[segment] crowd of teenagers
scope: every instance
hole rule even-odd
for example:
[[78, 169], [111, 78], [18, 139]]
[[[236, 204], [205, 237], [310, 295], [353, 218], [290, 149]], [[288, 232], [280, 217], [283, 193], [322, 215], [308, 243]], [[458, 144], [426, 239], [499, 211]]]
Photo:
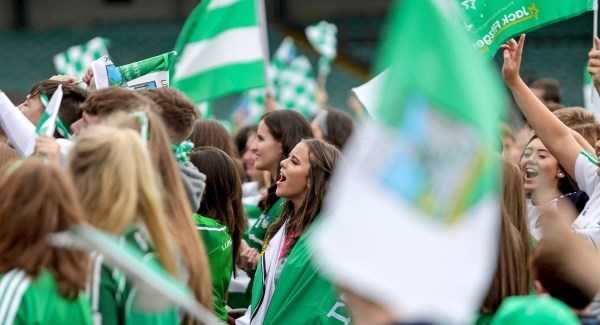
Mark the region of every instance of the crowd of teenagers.
[[[38, 137], [32, 157], [22, 158], [4, 134], [0, 140], [0, 324], [192, 324], [198, 321], [177, 306], [151, 304], [155, 297], [104, 258], [102, 254], [51, 245], [50, 236], [85, 224], [120, 239], [138, 252], [148, 262], [185, 284], [198, 302], [226, 324], [408, 324], [416, 320], [402, 318], [402, 311], [388, 310], [374, 297], [362, 296], [324, 276], [312, 260], [307, 241], [312, 225], [318, 222], [334, 170], [343, 158], [342, 151], [355, 126], [350, 114], [326, 106], [309, 119], [292, 110], [271, 110], [255, 125], [245, 125], [232, 134], [218, 121], [202, 119], [195, 107], [183, 94], [169, 88], [135, 91], [117, 87], [95, 90], [93, 84], [83, 88], [74, 77], [58, 76], [36, 83], [18, 109], [35, 126], [45, 111], [42, 98], [51, 97], [60, 86], [64, 92], [58, 117], [75, 136], [67, 140], [58, 130], [53, 137]], [[502, 75], [527, 123], [517, 132], [506, 126], [502, 135], [502, 205], [499, 218], [498, 256], [494, 274], [473, 322], [479, 324], [600, 324], [600, 254], [600, 171], [597, 160], [600, 147], [600, 124], [591, 112], [575, 107], [561, 108], [558, 85], [546, 79], [527, 85], [519, 74], [525, 37], [504, 44]], [[590, 50], [588, 70], [600, 90], [600, 50]]]

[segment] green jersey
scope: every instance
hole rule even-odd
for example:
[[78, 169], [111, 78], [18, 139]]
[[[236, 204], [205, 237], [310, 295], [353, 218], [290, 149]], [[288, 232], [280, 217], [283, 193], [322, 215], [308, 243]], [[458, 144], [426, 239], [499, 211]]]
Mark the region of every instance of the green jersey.
[[228, 287], [233, 273], [233, 251], [232, 240], [227, 227], [222, 225], [214, 219], [196, 214], [193, 215], [200, 236], [204, 242], [209, 260], [211, 272], [213, 289], [213, 298], [214, 310], [217, 316], [226, 322], [228, 317], [226, 308]]
[[[103, 259], [101, 255], [96, 255], [93, 261], [93, 273], [91, 287], [91, 295], [92, 309], [97, 323], [107, 324], [149, 324], [156, 325], [179, 324], [179, 315], [177, 309], [172, 308], [164, 312], [156, 313], [142, 311], [136, 308], [134, 303], [136, 291], [135, 287], [125, 276], [122, 272], [103, 263]], [[136, 230], [128, 232], [123, 239], [129, 244], [141, 252], [148, 263], [156, 263], [158, 268], [159, 263], [148, 240], [143, 235], [141, 231]]]
[[77, 324], [92, 325], [91, 311], [87, 295], [83, 293], [73, 300], [68, 299], [60, 295], [58, 286], [51, 271], [43, 270], [36, 279], [32, 279], [23, 271], [15, 269], [4, 274], [0, 278], [0, 324]]
[[270, 209], [263, 213], [246, 233], [244, 236], [244, 238], [249, 246], [260, 251], [261, 251], [263, 247], [263, 243], [267, 230], [272, 223], [281, 215], [285, 201], [283, 198], [279, 198], [273, 205]]

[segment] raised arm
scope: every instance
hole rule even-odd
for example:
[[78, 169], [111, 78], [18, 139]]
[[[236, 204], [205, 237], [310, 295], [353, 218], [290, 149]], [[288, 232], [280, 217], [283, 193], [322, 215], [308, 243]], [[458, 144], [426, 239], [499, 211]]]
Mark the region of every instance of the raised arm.
[[507, 85], [510, 89], [517, 104], [527, 119], [530, 125], [544, 144], [552, 153], [571, 176], [575, 178], [575, 162], [582, 148], [573, 137], [570, 129], [559, 120], [537, 97], [524, 82], [519, 74], [523, 49], [525, 41], [525, 35], [521, 35], [518, 44], [513, 38], [502, 47], [504, 51], [504, 62], [502, 70], [503, 77]]

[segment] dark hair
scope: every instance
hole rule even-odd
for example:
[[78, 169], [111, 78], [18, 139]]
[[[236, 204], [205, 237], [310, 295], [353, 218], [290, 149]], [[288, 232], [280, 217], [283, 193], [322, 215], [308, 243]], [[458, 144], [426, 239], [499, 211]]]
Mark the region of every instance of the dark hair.
[[246, 222], [242, 205], [242, 197], [241, 182], [237, 167], [232, 158], [228, 156], [225, 152], [217, 148], [211, 147], [201, 147], [195, 149], [190, 155], [190, 160], [195, 167], [201, 172], [206, 175], [206, 186], [200, 206], [197, 212], [202, 215], [216, 219], [221, 223], [226, 226], [232, 238], [233, 244], [233, 265], [235, 265], [238, 257], [242, 238]]
[[557, 79], [544, 78], [535, 80], [531, 85], [531, 88], [535, 88], [542, 89], [544, 93], [542, 99], [545, 102], [553, 102], [559, 104], [561, 103], [560, 84]]
[[172, 142], [179, 143], [185, 140], [190, 136], [194, 122], [199, 117], [193, 104], [181, 93], [171, 88], [159, 88], [153, 89], [141, 90], [139, 93], [151, 99], [160, 109], [159, 113], [165, 125], [170, 131], [174, 132]]
[[[296, 111], [286, 110], [277, 110], [272, 112], [265, 114], [261, 119], [266, 125], [274, 139], [281, 143], [282, 151], [282, 155], [280, 161], [286, 158], [294, 147], [303, 139], [308, 139], [313, 137], [312, 131], [310, 125], [302, 115]], [[259, 202], [259, 207], [264, 211], [269, 210], [278, 199], [275, 193], [276, 189], [276, 185], [274, 184], [268, 189], [267, 196]], [[275, 179], [280, 175], [271, 175]]]
[[532, 266], [534, 277], [551, 296], [562, 301], [570, 307], [577, 310], [585, 309], [592, 301], [595, 294], [595, 290], [590, 290], [584, 278], [580, 276], [564, 258], [565, 254], [549, 246], [545, 239], [542, 239], [534, 252]]
[[222, 150], [233, 159], [237, 159], [238, 154], [232, 139], [226, 128], [219, 122], [215, 120], [199, 120], [194, 123], [193, 130], [191, 137], [191, 140], [194, 144], [194, 148], [205, 147], [214, 147]]
[[88, 114], [102, 117], [106, 117], [112, 113], [119, 111], [129, 112], [143, 110], [147, 111], [151, 110], [155, 111], [159, 111], [154, 102], [148, 98], [134, 91], [122, 88], [112, 87], [110, 88], [102, 89], [91, 93], [81, 105], [81, 110]]
[[246, 147], [247, 141], [251, 134], [255, 134], [257, 131], [257, 125], [247, 125], [238, 130], [234, 137], [234, 141], [237, 148], [237, 151], [240, 157], [243, 156], [247, 148]]
[[313, 222], [320, 212], [325, 198], [333, 171], [337, 163], [341, 158], [341, 153], [336, 147], [321, 140], [313, 139], [310, 139], [299, 142], [308, 146], [310, 166], [308, 181], [308, 189], [302, 203], [299, 207], [294, 207], [290, 201], [286, 202], [280, 217], [269, 227], [266, 237], [266, 241], [273, 237], [282, 226], [287, 222], [286, 228], [287, 234], [292, 236], [290, 248], [295, 242]]
[[324, 136], [325, 141], [335, 146], [339, 149], [342, 150], [347, 141], [352, 134], [354, 127], [354, 123], [351, 117], [348, 113], [332, 108], [330, 108], [327, 113], [326, 124], [327, 130]]
[[[44, 94], [50, 99], [53, 96], [59, 85], [62, 85], [63, 97], [62, 99], [58, 116], [63, 122], [68, 129], [69, 127], [81, 117], [80, 105], [85, 101], [88, 96], [88, 92], [76, 85], [69, 83], [53, 80], [45, 80], [35, 84], [30, 90], [29, 95], [33, 97]], [[61, 137], [56, 131], [56, 137]]]
[[84, 290], [89, 267], [87, 253], [82, 251], [49, 246], [48, 238], [51, 234], [67, 230], [84, 222], [82, 210], [72, 181], [58, 167], [35, 158], [30, 158], [8, 168], [0, 176], [0, 218], [0, 272], [4, 273], [17, 267], [35, 279], [45, 268], [52, 273], [57, 283], [60, 294], [69, 299], [74, 299]]

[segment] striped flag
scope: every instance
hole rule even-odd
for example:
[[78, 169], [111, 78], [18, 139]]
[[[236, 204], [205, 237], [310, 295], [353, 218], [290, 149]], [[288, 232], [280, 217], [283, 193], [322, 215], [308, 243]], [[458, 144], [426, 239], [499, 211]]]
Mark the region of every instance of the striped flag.
[[[433, 322], [467, 324], [477, 312], [488, 289], [496, 266], [500, 208], [498, 155], [494, 152], [499, 138], [498, 128], [505, 103], [502, 85], [491, 64], [471, 46], [471, 39], [456, 19], [459, 14], [454, 2], [436, 0], [400, 1], [395, 1], [393, 14], [382, 47], [379, 67], [389, 67], [374, 120], [366, 119], [347, 146], [346, 159], [337, 168], [321, 223], [314, 230], [312, 241], [315, 252], [315, 260], [339, 285], [371, 299], [393, 312], [400, 311], [405, 320], [424, 320]], [[368, 238], [368, 245], [357, 243], [357, 238]], [[365, 213], [369, 216], [368, 222], [364, 222]]]
[[36, 126], [36, 132], [38, 136], [47, 136], [52, 137], [56, 128], [58, 114], [62, 100], [63, 94], [62, 85], [59, 85], [48, 103], [44, 103], [45, 108], [40, 117]]
[[258, 0], [207, 0], [201, 2], [193, 11], [183, 27], [176, 44], [177, 57], [175, 63], [173, 87], [181, 91], [194, 101], [198, 103], [233, 93], [264, 86], [265, 82], [264, 72], [265, 64], [263, 45], [261, 38], [261, 20], [257, 10]]
[[96, 37], [86, 43], [81, 45], [72, 46], [64, 52], [58, 54], [54, 56], [54, 63], [56, 70], [59, 74], [63, 74], [78, 77], [76, 78], [81, 78], [85, 73], [86, 68], [94, 61], [103, 56], [108, 56], [108, 50], [109, 42], [106, 38]]

